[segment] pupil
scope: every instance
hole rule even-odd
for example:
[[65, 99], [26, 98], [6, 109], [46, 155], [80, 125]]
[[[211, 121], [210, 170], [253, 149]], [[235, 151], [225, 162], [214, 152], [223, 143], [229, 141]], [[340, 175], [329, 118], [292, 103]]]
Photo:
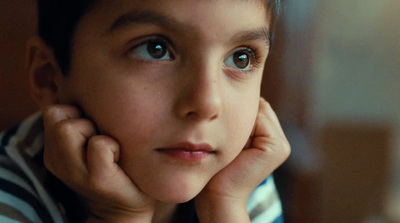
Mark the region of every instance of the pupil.
[[165, 46], [166, 45], [161, 42], [154, 41], [150, 41], [148, 44], [147, 49], [150, 55], [154, 58], [158, 59], [164, 57], [167, 51]]
[[246, 68], [249, 64], [250, 62], [249, 58], [247, 54], [242, 52], [236, 52], [234, 55], [234, 62], [237, 67], [241, 69], [242, 69]]

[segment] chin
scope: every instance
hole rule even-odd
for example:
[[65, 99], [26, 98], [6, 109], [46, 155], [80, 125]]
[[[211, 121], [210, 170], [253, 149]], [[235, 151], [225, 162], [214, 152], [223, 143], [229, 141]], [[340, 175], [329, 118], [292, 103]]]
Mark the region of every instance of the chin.
[[177, 194], [169, 193], [171, 194], [162, 195], [158, 197], [155, 197], [156, 200], [167, 203], [172, 203], [176, 204], [188, 202], [189, 201], [196, 197], [198, 193], [194, 194], [187, 194], [183, 195], [181, 194]]
[[156, 200], [168, 203], [184, 203], [196, 197], [203, 189], [208, 182], [210, 177], [204, 178], [195, 175], [191, 175], [193, 176], [181, 178], [177, 176], [170, 176], [169, 179], [163, 179], [159, 178], [155, 180], [150, 184], [138, 186], [145, 193]]
[[180, 185], [176, 185], [172, 187], [172, 188], [168, 186], [163, 188], [160, 190], [155, 191], [151, 194], [148, 194], [157, 200], [168, 203], [184, 203], [196, 197], [201, 191], [204, 187], [203, 185], [194, 185], [190, 184], [188, 185], [182, 184]]

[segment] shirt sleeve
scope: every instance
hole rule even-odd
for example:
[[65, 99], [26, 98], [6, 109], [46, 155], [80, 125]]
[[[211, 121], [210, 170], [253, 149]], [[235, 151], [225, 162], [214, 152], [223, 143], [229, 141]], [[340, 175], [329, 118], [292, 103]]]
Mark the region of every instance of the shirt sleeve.
[[249, 198], [247, 205], [247, 210], [249, 214], [252, 223], [283, 223], [282, 211], [282, 207], [280, 199], [277, 191], [275, 185], [274, 181], [273, 176], [270, 176], [256, 188]]

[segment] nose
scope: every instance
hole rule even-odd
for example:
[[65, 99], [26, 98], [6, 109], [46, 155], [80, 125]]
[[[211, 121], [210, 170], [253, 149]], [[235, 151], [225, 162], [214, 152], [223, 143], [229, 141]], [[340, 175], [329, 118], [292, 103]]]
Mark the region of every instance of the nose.
[[175, 110], [177, 114], [181, 119], [198, 120], [207, 120], [211, 121], [217, 119], [220, 115], [222, 111], [222, 84], [221, 80], [222, 76], [219, 74], [218, 67], [212, 68], [212, 66], [196, 66], [197, 68], [192, 67], [185, 73], [185, 77], [180, 85], [179, 95], [175, 105]]

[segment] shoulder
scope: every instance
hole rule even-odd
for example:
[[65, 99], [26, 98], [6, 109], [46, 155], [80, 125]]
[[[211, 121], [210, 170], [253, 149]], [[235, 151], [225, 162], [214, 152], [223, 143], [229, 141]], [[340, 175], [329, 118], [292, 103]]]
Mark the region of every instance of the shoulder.
[[34, 124], [39, 122], [36, 117], [20, 125], [10, 129], [0, 134], [0, 222], [55, 222], [43, 198], [43, 194], [40, 193], [40, 183], [39, 176], [34, 173], [35, 166], [34, 157], [41, 148], [34, 148], [34, 144], [38, 142], [34, 136], [37, 132], [35, 128], [39, 128]]
[[0, 157], [0, 222], [13, 222], [12, 219], [21, 222], [38, 222], [39, 219], [49, 219], [49, 215], [46, 209], [41, 202], [40, 198], [38, 196], [32, 183], [28, 178], [12, 160], [2, 154]]
[[251, 195], [248, 201], [247, 206], [248, 212], [252, 223], [278, 223], [283, 222], [282, 215], [282, 207], [280, 199], [278, 193], [276, 189], [274, 180], [272, 175], [270, 176], [260, 184], [254, 191]]

